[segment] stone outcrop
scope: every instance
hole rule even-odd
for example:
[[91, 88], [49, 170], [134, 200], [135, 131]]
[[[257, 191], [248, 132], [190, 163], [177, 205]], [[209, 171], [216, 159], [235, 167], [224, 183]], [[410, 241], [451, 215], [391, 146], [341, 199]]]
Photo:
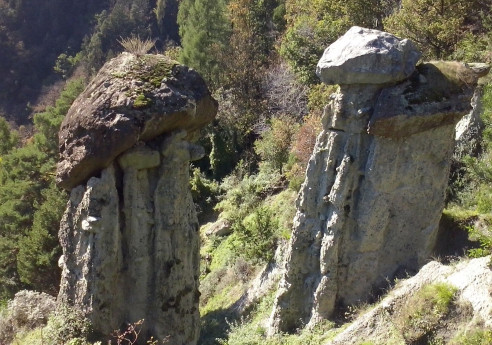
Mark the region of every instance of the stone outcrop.
[[[484, 124], [480, 116], [483, 110], [481, 100], [483, 93], [483, 85], [479, 85], [475, 90], [472, 100], [472, 111], [461, 119], [456, 126], [455, 141], [455, 159], [458, 160], [468, 155], [471, 156], [476, 156], [480, 150], [480, 146]], [[483, 68], [483, 63], [478, 65]]]
[[214, 118], [217, 108], [217, 103], [211, 96], [204, 81], [196, 72], [161, 55], [146, 55], [138, 57], [129, 53], [123, 53], [103, 66], [97, 75], [77, 99], [76, 106], [71, 108], [63, 121], [59, 134], [59, 146], [61, 157], [57, 167], [57, 184], [69, 190], [84, 182], [107, 166], [118, 156], [139, 141], [148, 141], [164, 133], [179, 129], [184, 129], [191, 132], [206, 125]]
[[[401, 327], [398, 322], [403, 309], [408, 306], [407, 302], [423, 287], [430, 284], [444, 283], [456, 289], [456, 297], [449, 315], [444, 315], [442, 320], [438, 320], [438, 325], [434, 325], [434, 339], [441, 339], [446, 345], [453, 338], [465, 330], [480, 329], [490, 329], [492, 325], [492, 296], [489, 291], [492, 284], [492, 271], [489, 267], [491, 256], [482, 258], [462, 261], [455, 265], [446, 266], [436, 261], [432, 261], [424, 266], [417, 275], [400, 283], [375, 307], [355, 320], [352, 324], [325, 345], [356, 345], [365, 342], [371, 342], [377, 344], [400, 344], [407, 343], [398, 330]], [[429, 327], [429, 325], [423, 325], [420, 327]], [[426, 340], [424, 336], [419, 340]], [[411, 343], [424, 343], [415, 341]]]
[[316, 72], [323, 83], [330, 84], [376, 84], [391, 83], [403, 80], [412, 74], [421, 55], [416, 48], [412, 41], [406, 39], [401, 40], [394, 36], [377, 30], [368, 30], [360, 27], [354, 26], [342, 37], [329, 46], [325, 51], [318, 64]]
[[325, 109], [322, 132], [319, 136], [307, 168], [306, 179], [299, 194], [293, 231], [288, 250], [285, 271], [279, 285], [269, 326], [269, 333], [293, 331], [305, 324], [312, 325], [324, 319], [332, 317], [337, 306], [355, 304], [379, 294], [379, 289], [387, 284], [387, 280], [417, 269], [427, 261], [433, 249], [444, 200], [454, 143], [454, 128], [457, 121], [471, 109], [470, 102], [477, 79], [482, 73], [455, 62], [434, 62], [421, 64], [415, 67], [419, 55], [412, 43], [383, 32], [355, 27], [329, 47], [320, 61], [317, 72], [323, 81], [340, 84], [339, 90]]
[[[168, 94], [169, 98], [150, 98], [153, 105], [135, 110], [135, 100], [131, 100], [136, 90], [127, 85], [135, 85], [140, 91], [139, 76], [119, 73], [129, 73], [135, 65], [151, 74], [160, 72], [162, 57], [149, 55], [139, 57], [123, 54], [105, 65], [95, 80], [74, 103], [60, 133], [61, 161], [58, 173], [64, 187], [85, 181], [72, 189], [69, 203], [61, 223], [59, 237], [64, 252], [60, 260], [62, 276], [58, 300], [78, 307], [84, 311], [98, 333], [106, 336], [130, 323], [145, 319], [139, 340], [143, 343], [151, 336], [172, 345], [189, 345], [196, 344], [200, 327], [198, 306], [199, 252], [198, 222], [189, 186], [189, 161], [203, 157], [204, 149], [190, 142], [193, 132], [215, 116], [217, 105], [208, 92], [202, 79], [193, 71], [175, 64], [160, 84], [156, 82], [152, 90], [148, 84], [147, 95]], [[101, 109], [94, 104], [101, 104], [98, 99], [105, 99], [109, 105], [127, 102], [111, 115], [112, 107]], [[109, 86], [105, 85], [106, 77], [110, 79]]]

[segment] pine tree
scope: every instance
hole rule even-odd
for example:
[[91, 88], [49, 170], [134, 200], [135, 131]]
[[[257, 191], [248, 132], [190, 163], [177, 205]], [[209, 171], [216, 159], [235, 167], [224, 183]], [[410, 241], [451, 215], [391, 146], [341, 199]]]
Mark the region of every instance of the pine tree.
[[82, 91], [83, 83], [80, 79], [68, 83], [54, 106], [35, 116], [35, 133], [34, 140], [29, 140], [25, 146], [12, 149], [2, 156], [0, 166], [0, 299], [10, 297], [19, 289], [26, 286], [53, 293], [58, 281], [59, 274], [56, 261], [60, 253], [57, 237], [58, 227], [67, 197], [66, 193], [57, 189], [54, 185], [54, 174], [58, 151], [58, 139], [57, 135], [61, 121], [78, 94]]
[[220, 64], [220, 56], [224, 54], [225, 48], [228, 43], [230, 32], [230, 25], [226, 17], [226, 4], [224, 0], [183, 0], [180, 4], [178, 14], [179, 33], [181, 38], [182, 49], [180, 59], [182, 63], [194, 68], [210, 83], [212, 88], [217, 87], [222, 80], [223, 70]]
[[0, 116], [0, 163], [1, 161], [1, 156], [7, 153], [13, 149], [17, 144], [19, 138], [17, 132], [11, 129], [8, 123], [4, 118]]

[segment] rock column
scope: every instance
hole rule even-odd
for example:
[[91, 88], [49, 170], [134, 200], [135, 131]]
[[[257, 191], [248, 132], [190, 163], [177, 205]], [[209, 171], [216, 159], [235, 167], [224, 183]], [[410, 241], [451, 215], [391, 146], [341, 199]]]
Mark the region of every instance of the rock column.
[[199, 266], [199, 244], [198, 223], [189, 187], [189, 159], [200, 158], [201, 149], [183, 140], [186, 132], [179, 132], [168, 136], [160, 143], [161, 149], [156, 151], [147, 145], [141, 145], [125, 153], [110, 167], [103, 170], [100, 177], [92, 177], [85, 186], [74, 189], [71, 194], [70, 205], [63, 219], [60, 237], [64, 249], [62, 281], [59, 300], [76, 305], [84, 310], [98, 332], [107, 335], [124, 324], [144, 319], [142, 336], [142, 342], [152, 336], [157, 339], [167, 339], [169, 344], [187, 345], [196, 343], [199, 333], [198, 290]]
[[[308, 165], [305, 182], [301, 188], [284, 274], [280, 282], [269, 327], [269, 333], [293, 331], [306, 324], [313, 325], [332, 316], [337, 306], [355, 304], [377, 296], [383, 286], [397, 275], [413, 271], [425, 263], [432, 251], [444, 202], [451, 157], [453, 152], [455, 123], [470, 110], [470, 100], [477, 77], [472, 70], [458, 63], [421, 64], [416, 71], [415, 66], [420, 55], [411, 42], [380, 31], [354, 27], [326, 50], [318, 65], [317, 73], [325, 83], [341, 85], [325, 110], [322, 130]], [[468, 79], [468, 83], [456, 78], [457, 74]]]
[[62, 276], [58, 301], [81, 308], [91, 321], [94, 328], [101, 336], [108, 337], [115, 329], [125, 330], [128, 325], [144, 319], [138, 342], [145, 345], [150, 337], [170, 345], [193, 345], [197, 343], [200, 328], [198, 307], [199, 297], [199, 227], [189, 185], [189, 162], [205, 155], [203, 148], [191, 143], [200, 129], [213, 119], [217, 111], [217, 103], [211, 96], [203, 80], [195, 71], [159, 55], [138, 56], [124, 53], [105, 64], [98, 74], [73, 104], [63, 122], [59, 134], [60, 160], [58, 164], [57, 179], [59, 185], [71, 191], [71, 197], [61, 224], [59, 236], [63, 251], [60, 261]]

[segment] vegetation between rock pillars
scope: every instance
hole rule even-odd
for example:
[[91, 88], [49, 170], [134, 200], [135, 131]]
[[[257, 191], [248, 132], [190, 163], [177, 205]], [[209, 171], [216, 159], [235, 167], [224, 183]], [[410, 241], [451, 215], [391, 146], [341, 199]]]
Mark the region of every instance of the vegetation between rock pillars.
[[[54, 185], [54, 166], [58, 154], [57, 130], [70, 104], [83, 87], [84, 81], [73, 76], [90, 76], [106, 61], [124, 49], [117, 40], [145, 37], [150, 41], [128, 41], [126, 49], [143, 56], [153, 42], [156, 49], [197, 69], [208, 81], [221, 107], [215, 123], [206, 130], [208, 161], [197, 162], [190, 181], [193, 196], [200, 212], [200, 220], [211, 220], [219, 214], [231, 222], [232, 234], [226, 237], [204, 236], [202, 282], [203, 344], [220, 342], [230, 344], [318, 344], [332, 337], [331, 325], [323, 325], [311, 332], [306, 330], [296, 335], [281, 335], [267, 339], [261, 319], [271, 312], [274, 291], [259, 303], [247, 319], [226, 324], [225, 317], [231, 317], [230, 308], [240, 297], [258, 267], [273, 260], [276, 247], [290, 237], [296, 193], [304, 180], [306, 166], [320, 130], [323, 108], [336, 88], [320, 85], [314, 71], [322, 51], [352, 25], [383, 29], [416, 42], [426, 58], [458, 59], [466, 62], [492, 60], [490, 1], [438, 0], [401, 1], [281, 0], [256, 1], [248, 0], [157, 0], [73, 1], [51, 0], [34, 5], [32, 0], [0, 1], [0, 180], [0, 304], [4, 304], [21, 288], [32, 288], [56, 294], [59, 274], [56, 262], [60, 254], [56, 233], [67, 195]], [[484, 80], [483, 117], [484, 129], [478, 156], [462, 158], [459, 178], [452, 184], [447, 210], [460, 227], [471, 229], [470, 236], [479, 241], [482, 247], [469, 251], [470, 256], [488, 255], [491, 251], [492, 171], [492, 87]], [[453, 288], [442, 286], [432, 288], [415, 299], [405, 312], [401, 326], [408, 339], [415, 339], [432, 327], [453, 305]], [[450, 344], [490, 344], [490, 330], [477, 329], [458, 334]], [[155, 66], [153, 74], [139, 76], [149, 88], [158, 87], [175, 63]], [[47, 344], [48, 329], [19, 334], [19, 344], [35, 344], [41, 339]], [[133, 102], [137, 109], [151, 105], [142, 89]], [[83, 333], [74, 334], [70, 344], [87, 344]], [[53, 97], [62, 80], [69, 80], [59, 97]], [[57, 98], [55, 106], [45, 107]], [[123, 78], [136, 76], [123, 74]]]

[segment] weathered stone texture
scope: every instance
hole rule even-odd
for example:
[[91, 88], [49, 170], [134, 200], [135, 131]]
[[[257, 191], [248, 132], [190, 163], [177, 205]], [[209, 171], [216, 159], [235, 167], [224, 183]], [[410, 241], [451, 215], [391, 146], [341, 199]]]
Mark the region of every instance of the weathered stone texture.
[[[463, 64], [438, 62], [420, 65], [414, 73], [396, 73], [389, 78], [371, 83], [359, 74], [367, 73], [370, 78], [381, 69], [383, 74], [393, 70], [412, 70], [406, 63], [416, 64], [417, 51], [397, 51], [397, 56], [389, 59], [383, 68], [371, 54], [379, 54], [377, 50], [371, 53], [363, 49], [353, 63], [362, 65], [357, 78], [348, 80], [344, 75], [347, 68], [335, 61], [332, 65], [318, 64], [318, 73], [326, 81], [342, 84], [325, 110], [323, 127], [308, 165], [305, 182], [301, 188], [284, 274], [280, 282], [270, 322], [269, 333], [292, 331], [305, 324], [313, 325], [322, 320], [332, 317], [337, 305], [349, 305], [368, 300], [379, 293], [379, 289], [387, 284], [387, 279], [416, 270], [426, 262], [433, 249], [444, 200], [454, 143], [454, 127], [459, 118], [471, 110], [470, 101], [478, 76]], [[395, 38], [387, 44], [388, 34], [359, 28], [354, 31], [360, 38], [353, 38], [354, 29], [349, 30], [349, 40], [341, 39], [335, 45], [338, 50], [350, 51], [354, 57], [365, 38], [371, 46], [383, 46], [392, 51], [392, 46], [400, 47], [404, 42]], [[470, 77], [464, 82], [459, 78], [448, 78], [450, 74]], [[330, 70], [331, 78], [323, 77], [325, 68]]]
[[184, 128], [190, 133], [204, 126], [214, 118], [217, 110], [217, 103], [211, 96], [204, 81], [197, 72], [168, 59], [161, 55], [151, 55], [137, 56], [127, 53], [123, 53], [105, 64], [88, 86], [76, 100], [63, 121], [59, 134], [59, 146], [61, 158], [57, 167], [57, 182], [60, 186], [69, 190], [86, 181], [106, 167], [119, 155], [130, 148], [139, 141], [149, 141], [162, 133]]
[[[203, 157], [205, 149], [190, 142], [196, 132], [215, 116], [218, 104], [211, 97], [203, 81], [196, 72], [166, 60], [160, 56], [123, 54], [108, 63], [72, 106], [60, 132], [61, 161], [58, 167], [59, 182], [66, 188], [83, 183], [72, 189], [69, 203], [61, 223], [59, 237], [64, 252], [60, 260], [62, 276], [58, 300], [80, 308], [92, 322], [94, 329], [105, 337], [129, 323], [145, 319], [138, 343], [145, 344], [151, 336], [170, 345], [192, 345], [197, 343], [200, 328], [198, 307], [199, 291], [199, 245], [198, 222], [189, 185], [189, 162]], [[149, 103], [144, 105], [137, 102], [136, 92], [143, 92]]]
[[400, 325], [395, 325], [395, 321], [399, 318], [407, 303], [421, 288], [429, 284], [444, 283], [449, 284], [457, 289], [454, 304], [459, 306], [434, 330], [445, 343], [451, 343], [450, 340], [465, 329], [472, 329], [482, 324], [484, 328], [490, 328], [492, 324], [492, 297], [489, 292], [492, 281], [492, 272], [489, 267], [490, 256], [488, 257], [462, 261], [455, 265], [446, 266], [438, 262], [433, 261], [425, 265], [416, 276], [402, 282], [375, 307], [356, 319], [356, 320], [333, 339], [327, 342], [326, 345], [356, 345], [366, 342], [385, 344], [405, 343], [405, 339], [394, 329]]
[[165, 138], [159, 151], [142, 145], [125, 153], [109, 167], [103, 170], [100, 177], [92, 177], [85, 186], [79, 186], [72, 191], [70, 202], [61, 224], [60, 238], [64, 252], [62, 259], [62, 279], [59, 300], [81, 307], [91, 320], [97, 331], [106, 335], [117, 329], [125, 322], [135, 322], [145, 318], [143, 337], [168, 338], [170, 344], [196, 344], [199, 330], [198, 298], [199, 248], [198, 224], [191, 194], [188, 187], [189, 179], [190, 143], [183, 141], [186, 132], [178, 132]]
[[412, 42], [406, 39], [402, 40], [388, 33], [355, 26], [326, 49], [317, 66], [317, 73], [323, 83], [332, 84], [376, 84], [391, 83], [403, 80], [412, 74], [421, 55]]

